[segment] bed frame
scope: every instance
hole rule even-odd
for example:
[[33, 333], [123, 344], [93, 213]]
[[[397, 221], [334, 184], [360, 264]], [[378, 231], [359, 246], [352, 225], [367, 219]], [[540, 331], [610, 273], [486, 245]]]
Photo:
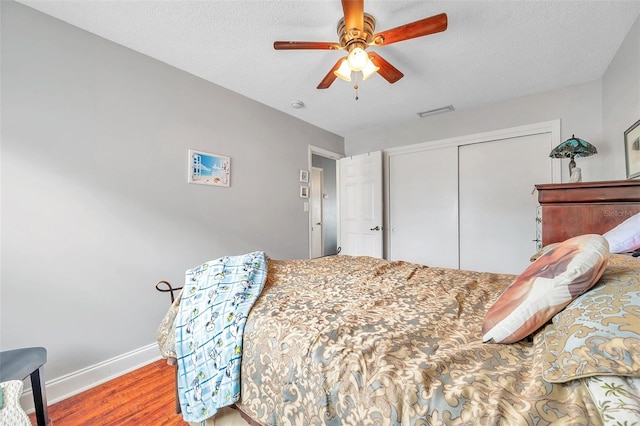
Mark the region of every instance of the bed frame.
[[630, 217], [640, 212], [640, 180], [626, 180], [624, 181], [607, 181], [535, 185], [538, 192], [538, 200], [542, 209], [542, 242], [543, 246], [551, 243], [560, 242], [572, 237], [588, 233], [596, 233], [603, 234]]

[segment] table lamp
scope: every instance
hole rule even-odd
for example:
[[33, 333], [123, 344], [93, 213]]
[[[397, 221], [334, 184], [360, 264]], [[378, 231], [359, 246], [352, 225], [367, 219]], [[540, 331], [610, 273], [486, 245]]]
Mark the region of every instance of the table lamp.
[[570, 158], [569, 166], [570, 182], [578, 182], [582, 181], [581, 173], [581, 169], [576, 167], [575, 158], [581, 157], [585, 157], [597, 154], [597, 149], [587, 141], [575, 137], [573, 134], [572, 137], [560, 144], [552, 150], [549, 156], [552, 158]]

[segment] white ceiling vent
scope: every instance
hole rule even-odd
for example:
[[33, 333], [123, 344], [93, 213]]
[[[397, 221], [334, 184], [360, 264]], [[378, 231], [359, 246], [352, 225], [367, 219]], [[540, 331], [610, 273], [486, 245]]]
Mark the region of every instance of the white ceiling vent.
[[449, 105], [447, 106], [427, 111], [419, 112], [416, 114], [422, 118], [442, 113], [450, 112], [454, 111], [454, 109], [453, 105]]

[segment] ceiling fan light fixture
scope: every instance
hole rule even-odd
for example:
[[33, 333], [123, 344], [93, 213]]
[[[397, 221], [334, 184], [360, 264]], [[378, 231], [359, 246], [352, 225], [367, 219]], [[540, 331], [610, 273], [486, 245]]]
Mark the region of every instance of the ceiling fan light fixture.
[[368, 61], [370, 61], [367, 54], [363, 49], [359, 47], [354, 47], [350, 52], [347, 58], [348, 65], [350, 66], [351, 70], [358, 72], [363, 70], [366, 66]]
[[379, 69], [380, 68], [375, 65], [374, 65], [370, 58], [367, 57], [367, 61], [365, 66], [362, 71], [363, 77], [363, 81], [367, 80], [369, 77], [376, 73]]
[[337, 77], [345, 81], [351, 81], [351, 73], [352, 71], [350, 67], [347, 58], [343, 59], [339, 67], [334, 73]]

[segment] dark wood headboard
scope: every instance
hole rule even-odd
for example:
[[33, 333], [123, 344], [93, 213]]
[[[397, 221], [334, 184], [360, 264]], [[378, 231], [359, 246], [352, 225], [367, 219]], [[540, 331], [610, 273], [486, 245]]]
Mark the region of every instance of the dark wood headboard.
[[640, 211], [640, 180], [627, 180], [623, 181], [608, 181], [553, 184], [540, 184], [535, 186], [538, 191], [538, 200], [542, 208], [542, 245], [563, 241], [574, 236], [590, 233], [603, 234], [617, 225]]

